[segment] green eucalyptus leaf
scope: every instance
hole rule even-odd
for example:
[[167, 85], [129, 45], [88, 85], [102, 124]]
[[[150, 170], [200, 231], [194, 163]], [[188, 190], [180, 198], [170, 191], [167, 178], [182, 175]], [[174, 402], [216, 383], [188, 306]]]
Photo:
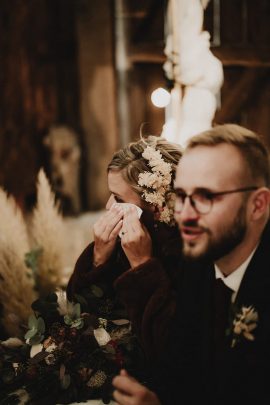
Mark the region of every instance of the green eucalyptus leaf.
[[24, 337], [25, 337], [26, 341], [28, 339], [30, 339], [37, 334], [37, 329], [35, 328], [31, 328], [33, 329], [28, 330]]
[[33, 315], [30, 315], [28, 322], [28, 325], [29, 329], [36, 328], [37, 330], [37, 317], [36, 319], [35, 315], [31, 314]]
[[72, 321], [73, 322], [69, 315], [65, 315], [64, 317], [64, 321], [66, 325], [72, 325]]
[[76, 319], [75, 321], [73, 321], [71, 326], [77, 329], [81, 329], [84, 325], [84, 322], [82, 318], [80, 318]]
[[81, 314], [81, 308], [79, 303], [77, 303], [74, 305], [73, 312], [74, 310], [73, 314], [75, 318], [79, 318]]
[[44, 318], [39, 317], [37, 320], [37, 326], [38, 330], [40, 333], [44, 333], [45, 331], [45, 323], [43, 319]]
[[30, 339], [29, 344], [32, 346], [38, 344], [42, 342], [44, 338], [44, 335], [40, 335], [38, 334], [34, 336]]
[[94, 296], [99, 297], [97, 298], [101, 298], [104, 294], [101, 288], [94, 284], [90, 286], [90, 289]]

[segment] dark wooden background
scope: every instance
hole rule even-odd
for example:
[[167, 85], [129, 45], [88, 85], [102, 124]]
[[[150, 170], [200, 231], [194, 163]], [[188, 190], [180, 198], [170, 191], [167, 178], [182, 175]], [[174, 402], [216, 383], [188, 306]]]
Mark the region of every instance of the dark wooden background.
[[[48, 164], [45, 150], [42, 141], [50, 126], [59, 123], [68, 125], [77, 131], [81, 144], [90, 150], [96, 151], [98, 141], [100, 151], [108, 145], [106, 154], [110, 155], [121, 143], [119, 136], [121, 131], [117, 99], [120, 90], [118, 73], [115, 69], [115, 21], [116, 0], [0, 0], [0, 185], [15, 196], [22, 207], [26, 209], [34, 201], [36, 175], [40, 167]], [[223, 62], [225, 79], [220, 98], [221, 104], [216, 114], [215, 123], [237, 122], [261, 133], [270, 148], [270, 0], [211, 0], [205, 12], [205, 27], [211, 34], [213, 52]], [[164, 16], [166, 8], [166, 0], [122, 0], [127, 66], [125, 73], [127, 104], [127, 117], [129, 128], [126, 139], [137, 139], [141, 124], [145, 122], [144, 131], [159, 135], [164, 121], [164, 111], [153, 106], [150, 101], [150, 94], [154, 88], [166, 85], [162, 66], [164, 62]], [[104, 119], [98, 120], [99, 136], [91, 131], [91, 121], [85, 126], [85, 117], [88, 113], [85, 104], [83, 75], [87, 69], [87, 62], [82, 66], [84, 53], [91, 52], [93, 48], [95, 60], [101, 60], [99, 68], [115, 70], [110, 90], [114, 103], [115, 117], [110, 132], [105, 125], [107, 102], [96, 88], [96, 106], [104, 110]], [[84, 174], [86, 179], [82, 189], [82, 194], [91, 196], [84, 205], [84, 209], [102, 208], [107, 195], [98, 190], [106, 187], [106, 165], [100, 168], [92, 162]], [[102, 47], [95, 46], [95, 41], [103, 35], [105, 24], [108, 29]], [[88, 35], [87, 31], [78, 28], [88, 15], [88, 29], [94, 34]], [[104, 171], [103, 181], [96, 176], [97, 168]], [[112, 133], [116, 134], [116, 140], [112, 142]], [[95, 152], [93, 159], [101, 159]], [[104, 54], [109, 55], [105, 61]], [[89, 111], [92, 118], [90, 104]]]

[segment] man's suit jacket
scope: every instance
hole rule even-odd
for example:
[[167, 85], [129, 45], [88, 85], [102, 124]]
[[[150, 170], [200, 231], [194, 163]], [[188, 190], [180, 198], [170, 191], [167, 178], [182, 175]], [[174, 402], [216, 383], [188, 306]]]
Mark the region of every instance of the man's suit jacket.
[[253, 332], [255, 338], [252, 342], [244, 337], [232, 348], [232, 335], [227, 336], [224, 355], [217, 367], [214, 363], [214, 288], [215, 274], [213, 264], [187, 264], [185, 271], [181, 273], [181, 277], [179, 289], [178, 310], [170, 341], [163, 360], [163, 373], [157, 377], [158, 384], [154, 387], [158, 390], [163, 404], [174, 405], [199, 404], [203, 401], [209, 405], [238, 404], [255, 404], [265, 405], [270, 404], [270, 223], [268, 223], [264, 231], [259, 245], [247, 269], [240, 286], [235, 303], [238, 308], [252, 306], [258, 314], [257, 326]]

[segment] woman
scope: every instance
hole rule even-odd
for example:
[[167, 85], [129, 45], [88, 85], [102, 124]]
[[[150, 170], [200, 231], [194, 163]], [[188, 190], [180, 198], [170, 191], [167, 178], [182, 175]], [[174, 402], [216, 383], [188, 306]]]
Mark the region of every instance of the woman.
[[[181, 149], [179, 145], [170, 143], [164, 139], [153, 136], [148, 136], [147, 140], [143, 139], [132, 143], [115, 153], [108, 167], [108, 185], [111, 195], [106, 206], [107, 212], [94, 224], [94, 241], [82, 253], [78, 259], [67, 287], [67, 295], [70, 300], [75, 300], [77, 294], [95, 284], [102, 284], [110, 287], [110, 294], [115, 295], [126, 308], [128, 316], [149, 360], [152, 366], [159, 356], [161, 348], [165, 344], [167, 325], [174, 312], [174, 289], [176, 277], [176, 270], [179, 265], [179, 256], [181, 251], [179, 231], [173, 220], [173, 210], [172, 191], [176, 168], [181, 155]], [[142, 214], [139, 219], [137, 207], [141, 208]], [[126, 207], [124, 203], [129, 203], [134, 205]]]

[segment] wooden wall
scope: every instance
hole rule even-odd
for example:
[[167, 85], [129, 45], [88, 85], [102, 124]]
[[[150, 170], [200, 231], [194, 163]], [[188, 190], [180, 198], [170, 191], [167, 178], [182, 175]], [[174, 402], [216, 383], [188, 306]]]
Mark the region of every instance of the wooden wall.
[[130, 66], [130, 102], [131, 108], [130, 123], [131, 121], [130, 136], [131, 140], [138, 139], [141, 124], [144, 124], [143, 131], [146, 134], [160, 135], [164, 123], [165, 117], [164, 109], [155, 107], [152, 103], [150, 98], [152, 91], [159, 87], [166, 87], [166, 79], [162, 67], [163, 62], [160, 57], [163, 56], [163, 50], [165, 46], [164, 31], [164, 21], [166, 9], [166, 0], [140, 0], [136, 1], [124, 0], [125, 18], [129, 33], [128, 40], [127, 54]]
[[12, 193], [23, 207], [34, 198], [36, 175], [41, 165], [45, 165], [42, 140], [50, 125], [61, 122], [76, 128], [79, 124], [78, 103], [77, 48], [75, 32], [75, 24], [74, 1], [68, 0], [1, 0], [0, 7], [0, 85], [1, 89], [0, 100], [0, 184], [5, 187], [7, 191]]
[[[212, 0], [205, 13], [205, 27], [210, 31], [212, 39], [212, 51], [223, 61], [225, 79], [221, 92], [221, 105], [216, 114], [215, 122], [219, 123], [230, 122], [237, 122], [262, 134], [270, 148], [270, 23], [270, 0], [259, 0], [255, 1], [243, 0]], [[218, 17], [214, 15], [219, 10]]]
[[95, 210], [103, 208], [109, 196], [107, 184], [107, 166], [113, 154], [120, 145], [117, 127], [116, 100], [116, 89], [114, 67], [114, 16], [112, 2], [105, 0], [79, 0], [80, 6], [77, 15], [78, 61], [80, 97], [78, 101], [80, 108], [80, 120], [83, 131], [85, 148], [85, 192], [87, 203], [86, 209]]
[[[112, 154], [121, 144], [121, 127], [117, 101], [120, 93], [119, 76], [116, 66], [116, 22], [115, 6], [120, 1], [123, 7], [122, 18], [124, 22], [127, 64], [126, 109], [129, 127], [124, 139], [131, 140], [138, 139], [141, 124], [145, 123], [143, 133], [160, 134], [164, 121], [164, 110], [154, 107], [150, 100], [151, 91], [157, 87], [166, 85], [162, 66], [165, 60], [164, 52], [164, 18], [167, 0], [51, 0], [0, 0], [0, 184], [15, 196], [23, 208], [34, 200], [36, 175], [41, 166], [47, 165], [47, 158], [42, 141], [50, 126], [56, 123], [67, 124], [76, 130], [84, 149], [82, 171], [84, 209], [98, 209], [103, 207], [108, 196], [106, 174], [106, 166]], [[211, 49], [223, 62], [225, 78], [220, 97], [221, 104], [216, 114], [215, 123], [238, 122], [262, 133], [270, 148], [270, 0], [211, 0], [205, 12], [205, 28], [210, 31], [212, 42]]]

